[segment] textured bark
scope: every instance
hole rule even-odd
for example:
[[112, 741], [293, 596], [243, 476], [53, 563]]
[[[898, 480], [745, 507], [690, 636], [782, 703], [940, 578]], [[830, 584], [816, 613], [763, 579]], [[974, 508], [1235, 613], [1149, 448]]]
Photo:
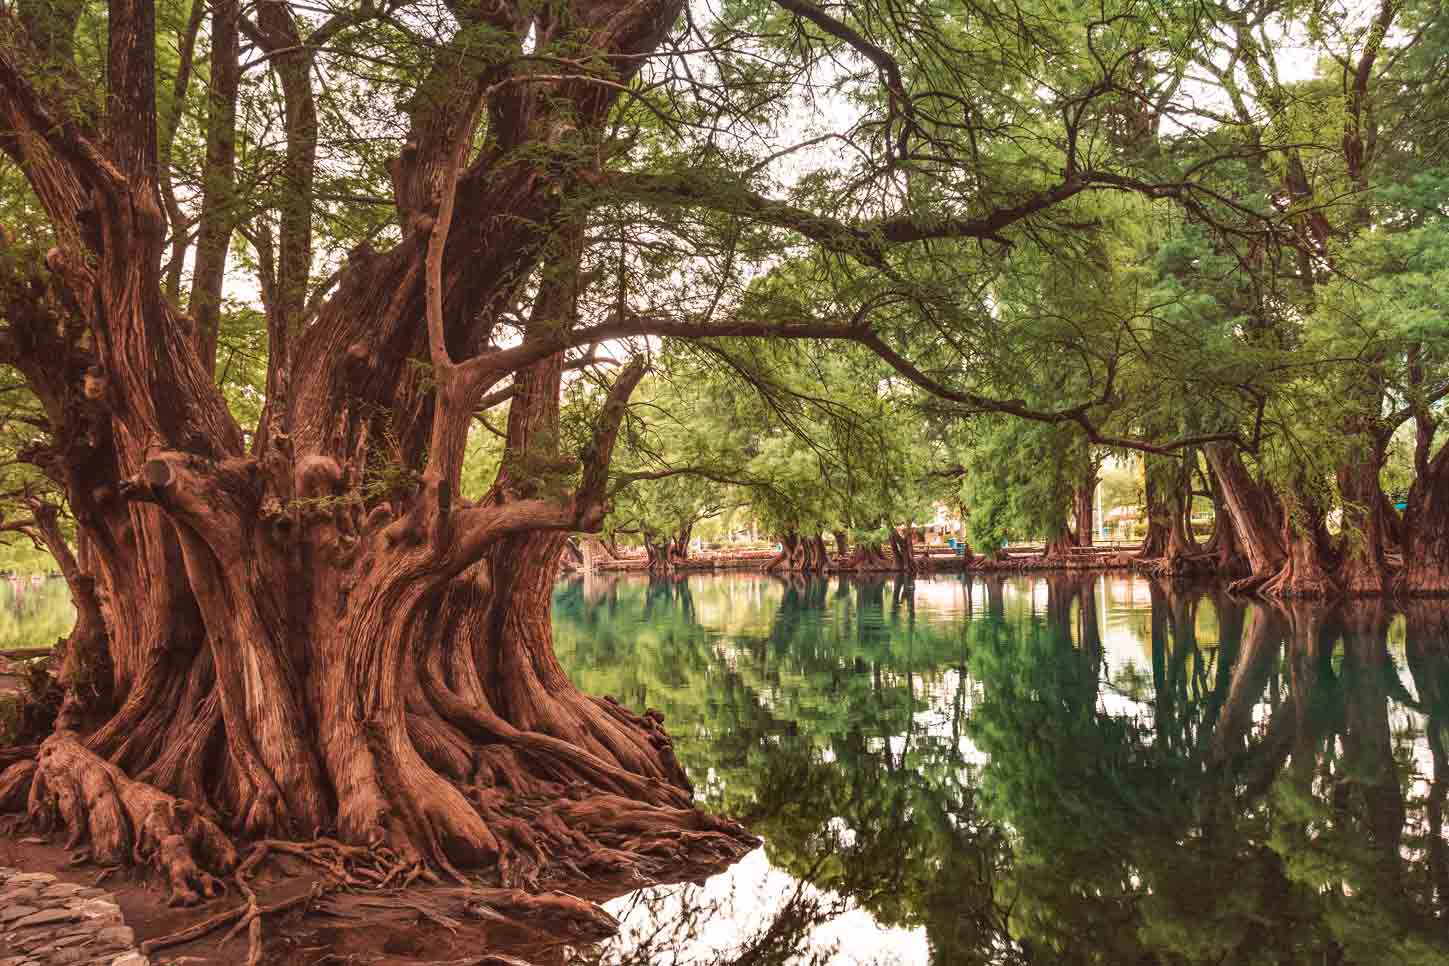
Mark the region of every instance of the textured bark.
[[1396, 589], [1401, 593], [1416, 595], [1449, 595], [1449, 445], [1444, 445], [1432, 459], [1423, 458], [1422, 453], [1426, 446], [1421, 443], [1418, 473], [1411, 488], [1404, 520], [1404, 571]]
[[212, 5], [212, 17], [206, 159], [202, 176], [202, 216], [198, 233], [189, 310], [195, 326], [198, 353], [205, 371], [212, 372], [216, 365], [222, 289], [231, 236], [239, 217], [235, 180], [235, 133], [236, 109], [241, 73], [239, 61], [239, 0], [221, 0]]
[[1228, 444], [1212, 443], [1205, 446], [1205, 453], [1222, 493], [1223, 502], [1232, 520], [1236, 537], [1248, 561], [1251, 574], [1233, 586], [1239, 590], [1251, 590], [1275, 576], [1283, 566], [1288, 554], [1282, 538], [1280, 518], [1275, 497], [1264, 487], [1254, 480], [1243, 465], [1239, 453]]
[[1380, 595], [1389, 588], [1392, 576], [1385, 554], [1390, 538], [1385, 513], [1386, 498], [1382, 490], [1379, 476], [1384, 457], [1384, 447], [1376, 443], [1361, 454], [1359, 459], [1339, 467], [1336, 478], [1343, 503], [1343, 560], [1336, 575], [1339, 586], [1348, 595]]
[[897, 573], [907, 576], [913, 576], [917, 574], [918, 564], [915, 553], [915, 535], [913, 526], [908, 525], [900, 529], [889, 528], [889, 538], [894, 566]]
[[1324, 597], [1336, 595], [1340, 589], [1333, 576], [1336, 562], [1330, 557], [1331, 543], [1324, 526], [1325, 513], [1315, 496], [1300, 486], [1285, 495], [1294, 512], [1286, 514], [1280, 540], [1287, 550], [1286, 559], [1276, 575], [1261, 585], [1260, 594], [1272, 597]]
[[1074, 558], [1070, 549], [1076, 545], [1076, 540], [1070, 529], [1064, 526], [1049, 537], [1044, 544], [1043, 559], [1054, 561], [1067, 562]]
[[651, 534], [645, 534], [644, 541], [648, 570], [651, 574], [660, 575], [665, 575], [674, 572], [676, 560], [669, 540], [659, 538]]
[[1202, 550], [1212, 558], [1214, 571], [1218, 576], [1226, 578], [1241, 578], [1249, 573], [1249, 564], [1237, 535], [1234, 519], [1226, 504], [1222, 488], [1210, 469], [1208, 473], [1214, 508], [1214, 532]]
[[37, 509], [36, 516], [37, 526], [46, 547], [56, 561], [67, 584], [76, 613], [75, 624], [60, 649], [59, 680], [65, 691], [64, 701], [58, 717], [61, 727], [92, 727], [113, 709], [113, 686], [108, 636], [94, 577], [82, 569], [60, 530], [55, 507], [48, 505]]
[[1145, 561], [1157, 559], [1165, 555], [1170, 537], [1170, 506], [1166, 499], [1159, 482], [1153, 478], [1153, 474], [1148, 473], [1144, 485], [1144, 491], [1148, 526], [1137, 559]]
[[823, 574], [830, 569], [830, 559], [821, 535], [801, 536], [797, 531], [789, 531], [779, 538], [781, 552], [765, 566], [766, 572], [779, 572], [805, 574]]
[[1076, 546], [1089, 547], [1093, 545], [1094, 527], [1094, 499], [1097, 483], [1094, 472], [1093, 477], [1075, 489], [1073, 495], [1073, 513], [1075, 524], [1074, 532]]
[[[699, 812], [657, 712], [638, 714], [575, 690], [553, 655], [548, 600], [565, 534], [599, 530], [607, 508], [609, 458], [643, 362], [621, 371], [578, 458], [557, 452], [559, 373], [575, 319], [581, 226], [555, 218], [569, 182], [521, 147], [548, 145], [561, 115], [587, 144], [600, 142], [616, 89], [574, 80], [497, 95], [486, 149], [470, 161], [463, 153], [489, 87], [531, 34], [558, 26], [532, 9], [503, 9], [499, 62], [477, 57], [468, 30], [438, 53], [395, 176], [404, 236], [386, 255], [356, 252], [310, 326], [301, 326], [310, 262], [310, 56], [283, 4], [262, 0], [255, 15], [287, 92], [288, 151], [280, 254], [270, 269], [267, 414], [250, 451], [212, 380], [204, 339], [161, 293], [165, 219], [158, 204], [153, 5], [147, 0], [112, 0], [108, 20], [103, 131], [75, 123], [25, 79], [41, 50], [0, 10], [0, 123], [23, 136], [1, 139], [57, 231], [45, 295], [12, 316], [9, 353], [46, 410], [50, 440], [26, 456], [64, 489], [84, 552], [75, 564], [87, 650], [98, 613], [110, 659], [114, 713], [93, 728], [83, 713], [0, 777], [0, 803], [64, 827], [100, 861], [149, 860], [163, 870], [179, 903], [210, 896], [236, 860], [227, 837], [304, 838], [332, 830], [347, 844], [386, 856], [400, 881], [474, 867], [509, 883], [532, 884], [551, 870], [648, 877], [673, 862], [704, 873], [757, 844], [742, 828]], [[581, 5], [565, 20], [611, 60], [617, 84], [626, 82], [676, 18], [677, 3]], [[506, 464], [491, 492], [475, 503], [458, 498], [463, 444], [481, 394], [514, 377]], [[480, 353], [499, 313], [532, 281], [533, 309], [524, 346]], [[379, 463], [402, 469], [382, 487], [372, 475]], [[214, 6], [223, 30], [235, 4]]]
[[883, 547], [879, 544], [864, 541], [858, 542], [854, 550], [836, 565], [836, 569], [843, 571], [860, 572], [876, 572], [894, 569], [894, 564], [886, 555]]

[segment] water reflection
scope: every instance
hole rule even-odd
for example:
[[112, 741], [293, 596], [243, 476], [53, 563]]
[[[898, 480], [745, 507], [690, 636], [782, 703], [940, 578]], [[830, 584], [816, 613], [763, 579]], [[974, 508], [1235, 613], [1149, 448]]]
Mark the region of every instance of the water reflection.
[[1378, 602], [1271, 607], [1234, 600], [1213, 587], [1183, 589], [1127, 578], [784, 581], [737, 574], [666, 581], [591, 576], [559, 584], [555, 617], [560, 657], [585, 689], [664, 711], [682, 758], [709, 804], [744, 818], [767, 840], [764, 852], [701, 886], [644, 891], [610, 906], [627, 924], [617, 941], [571, 954], [576, 963], [810, 963], [1409, 964], [1449, 962], [1449, 848], [1442, 823], [1446, 793], [1445, 725], [1449, 711], [1449, 602], [1418, 602], [1400, 611]]

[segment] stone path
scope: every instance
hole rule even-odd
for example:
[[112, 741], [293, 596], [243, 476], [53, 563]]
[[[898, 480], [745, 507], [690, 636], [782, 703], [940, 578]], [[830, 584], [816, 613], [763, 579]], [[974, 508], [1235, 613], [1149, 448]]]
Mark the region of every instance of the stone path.
[[136, 951], [133, 931], [124, 924], [119, 907], [107, 891], [59, 881], [55, 876], [43, 873], [26, 873], [0, 866], [0, 966], [50, 966], [54, 964], [76, 964], [80, 966], [149, 966], [149, 959]]

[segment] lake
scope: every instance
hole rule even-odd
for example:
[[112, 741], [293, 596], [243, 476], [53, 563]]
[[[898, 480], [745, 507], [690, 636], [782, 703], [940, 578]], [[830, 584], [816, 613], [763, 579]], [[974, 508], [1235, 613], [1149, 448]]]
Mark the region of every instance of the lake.
[[[1174, 587], [1127, 575], [789, 580], [743, 573], [668, 580], [598, 574], [559, 581], [554, 596], [558, 656], [581, 687], [638, 709], [659, 708], [704, 805], [746, 821], [766, 844], [725, 873], [698, 884], [647, 889], [608, 904], [625, 925], [616, 940], [539, 961], [650, 966], [924, 964], [1441, 964], [1449, 961], [1449, 846], [1443, 823], [1449, 784], [1449, 601], [1273, 606], [1229, 598], [1218, 587]], [[0, 588], [0, 647], [53, 641], [69, 621], [63, 582]]]
[[701, 886], [651, 890], [610, 904], [626, 925], [617, 941], [575, 954], [577, 963], [1068, 964], [1424, 964], [1449, 962], [1449, 849], [1443, 829], [1449, 708], [1449, 602], [1416, 603], [1407, 614], [1370, 601], [1280, 608], [1234, 600], [1214, 588], [1172, 588], [1124, 575], [1021, 579], [785, 580], [742, 574], [666, 581], [598, 576], [563, 581], [555, 591], [559, 656], [585, 689], [661, 711], [706, 804], [743, 819], [767, 842], [762, 850]]

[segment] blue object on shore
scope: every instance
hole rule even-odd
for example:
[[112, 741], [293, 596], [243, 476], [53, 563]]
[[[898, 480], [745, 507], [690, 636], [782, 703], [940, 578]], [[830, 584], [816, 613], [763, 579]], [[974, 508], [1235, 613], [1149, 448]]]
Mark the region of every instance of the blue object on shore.
[[1404, 511], [1407, 507], [1407, 502], [1398, 502], [1394, 504], [1396, 510], [1400, 511]]

